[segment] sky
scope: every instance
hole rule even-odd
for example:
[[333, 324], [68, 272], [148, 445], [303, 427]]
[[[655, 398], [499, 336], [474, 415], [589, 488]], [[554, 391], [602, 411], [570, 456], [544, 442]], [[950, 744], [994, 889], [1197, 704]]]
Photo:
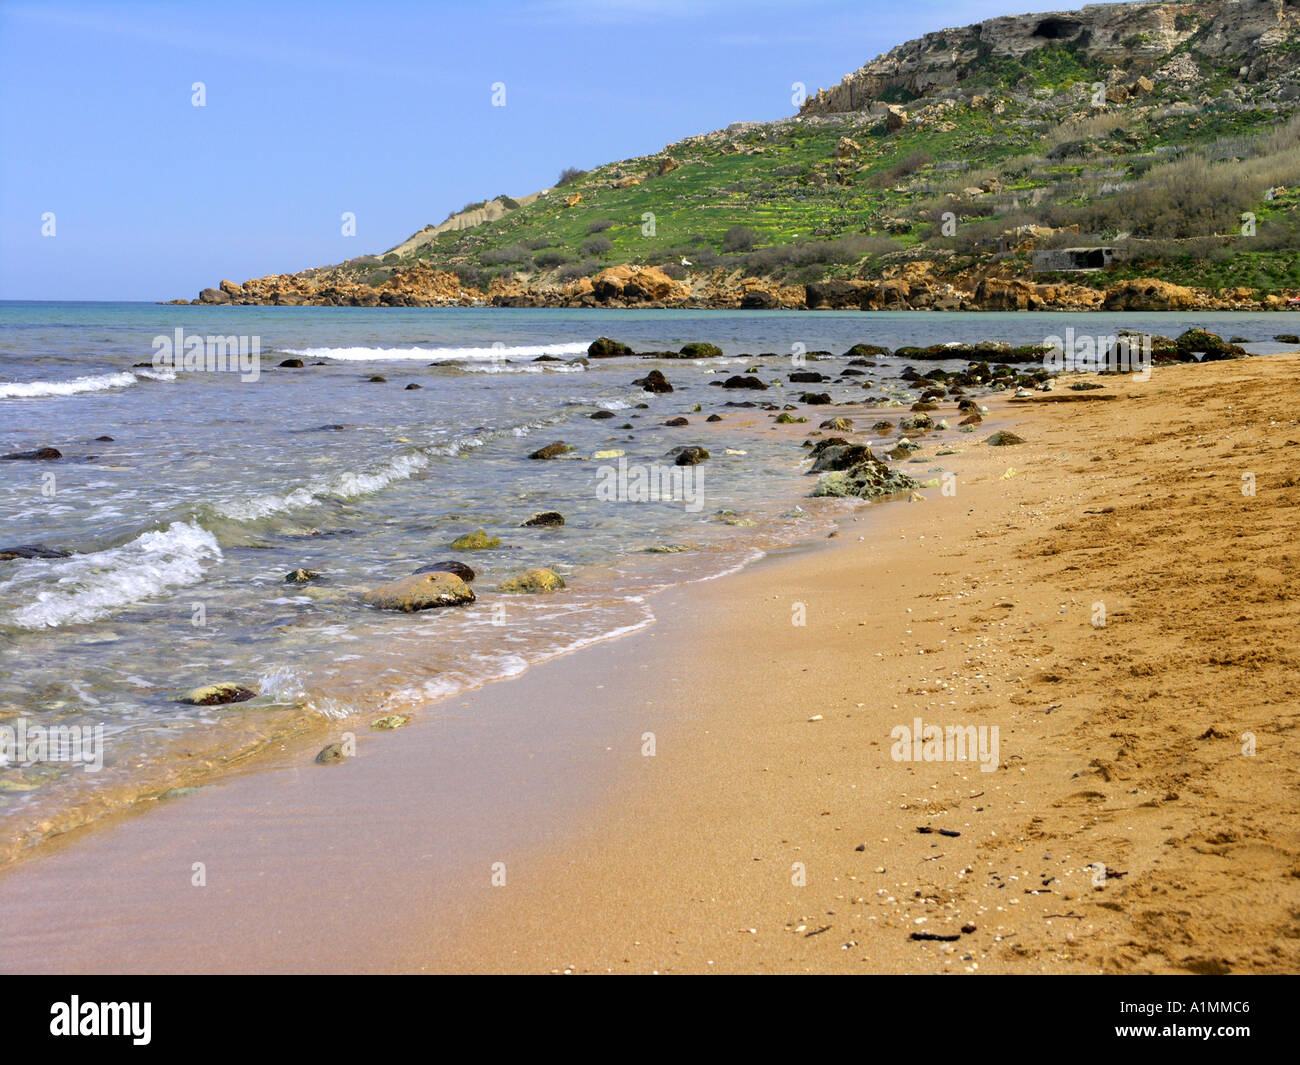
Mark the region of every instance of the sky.
[[[794, 114], [793, 83], [827, 88], [883, 51], [923, 33], [1003, 14], [1067, 8], [1071, 3], [1027, 0], [818, 0], [477, 0], [473, 2], [183, 2], [15, 3], [0, 0], [0, 299], [160, 300], [197, 297], [200, 288], [380, 253], [473, 201], [552, 186], [561, 170], [653, 153], [676, 140], [745, 120], [769, 120]], [[353, 215], [355, 235], [345, 235], [345, 211]]]

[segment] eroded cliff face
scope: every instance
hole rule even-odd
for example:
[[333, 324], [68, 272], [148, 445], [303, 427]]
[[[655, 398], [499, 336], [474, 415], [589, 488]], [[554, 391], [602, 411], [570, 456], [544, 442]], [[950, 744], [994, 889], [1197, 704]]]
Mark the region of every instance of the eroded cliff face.
[[1192, 50], [1216, 62], [1233, 62], [1243, 83], [1259, 83], [1294, 69], [1298, 57], [1279, 51], [1276, 46], [1300, 33], [1300, 0], [1209, 0], [1191, 3], [1090, 4], [1081, 10], [998, 17], [969, 26], [932, 33], [899, 46], [863, 66], [830, 89], [820, 90], [803, 103], [801, 114], [822, 114], [866, 110], [885, 101], [946, 94], [962, 95], [989, 60], [1020, 59], [1036, 49], [1065, 45], [1085, 61], [1106, 64], [1131, 76], [1154, 75], [1181, 52]]

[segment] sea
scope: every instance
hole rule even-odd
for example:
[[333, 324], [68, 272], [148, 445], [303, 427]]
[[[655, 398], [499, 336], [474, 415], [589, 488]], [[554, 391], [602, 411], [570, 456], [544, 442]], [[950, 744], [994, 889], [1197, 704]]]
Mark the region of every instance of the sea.
[[[1252, 355], [1293, 349], [1271, 339], [1294, 328], [1283, 314], [1045, 314], [223, 307], [74, 302], [0, 302], [0, 455], [57, 447], [58, 461], [0, 461], [0, 549], [38, 544], [61, 557], [0, 560], [0, 836], [29, 845], [83, 816], [218, 773], [280, 737], [333, 722], [345, 727], [428, 707], [459, 692], [518, 675], [535, 663], [653, 624], [656, 592], [730, 573], [777, 549], [823, 536], [860, 501], [813, 499], [803, 440], [835, 407], [811, 407], [795, 433], [774, 431], [774, 412], [727, 403], [796, 403], [802, 391], [828, 391], [834, 403], [875, 399], [886, 417], [915, 400], [899, 359], [879, 358], [858, 377], [839, 377], [853, 344], [900, 346], [995, 340], [1024, 345], [1067, 334], [1109, 336], [1125, 328], [1174, 336], [1192, 326], [1246, 339]], [[477, 601], [466, 607], [397, 614], [367, 605], [364, 592], [452, 558], [475, 569]], [[675, 351], [695, 340], [718, 345], [721, 359], [585, 359], [590, 343], [604, 335], [643, 351]], [[3, 744], [20, 727], [83, 740], [78, 759]], [[503, 594], [500, 582], [538, 566], [558, 572], [567, 588], [547, 595]], [[191, 688], [233, 682], [258, 693], [244, 702], [202, 707], [178, 701]], [[779, 387], [763, 392], [718, 389], [719, 381], [750, 370]], [[502, 543], [495, 549], [453, 551], [452, 540], [481, 528]], [[711, 457], [698, 467], [676, 467], [674, 449], [703, 445]], [[652, 395], [633, 382], [658, 368], [674, 391]], [[225, 365], [206, 359], [207, 337], [233, 339]], [[795, 367], [826, 373], [825, 384], [786, 384]], [[557, 440], [573, 450], [545, 462], [527, 456]], [[205, 360], [168, 358], [202, 337]], [[564, 525], [525, 526], [540, 512], [560, 512]], [[304, 585], [285, 582], [300, 567], [320, 575]]]

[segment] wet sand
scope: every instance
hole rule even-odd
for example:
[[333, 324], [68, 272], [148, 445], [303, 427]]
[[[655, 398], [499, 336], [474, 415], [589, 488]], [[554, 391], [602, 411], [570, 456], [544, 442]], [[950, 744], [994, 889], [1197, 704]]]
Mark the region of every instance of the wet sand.
[[[978, 433], [940, 437], [964, 453], [935, 461], [957, 474], [953, 493], [926, 488], [923, 501], [865, 507], [831, 540], [771, 557], [739, 574], [660, 595], [653, 628], [532, 668], [522, 677], [435, 705], [398, 733], [359, 732], [358, 756], [332, 768], [312, 765], [315, 741], [290, 741], [268, 766], [56, 841], [0, 874], [2, 971], [1286, 972], [1299, 965], [1295, 722], [1300, 713], [1300, 600], [1296, 600], [1300, 358], [1288, 356], [1156, 369], [1149, 383], [1105, 378], [1106, 401], [987, 401], [992, 411]], [[893, 729], [923, 725], [998, 727], [997, 769], [972, 761], [897, 761]], [[994, 449], [979, 441], [1011, 426], [1027, 443]], [[193, 886], [193, 862], [205, 862], [206, 887]]]

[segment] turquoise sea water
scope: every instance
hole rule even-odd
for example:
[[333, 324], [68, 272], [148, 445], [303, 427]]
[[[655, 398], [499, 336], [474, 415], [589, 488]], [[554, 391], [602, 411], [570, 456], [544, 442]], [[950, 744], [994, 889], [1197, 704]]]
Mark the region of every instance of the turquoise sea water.
[[[991, 339], [1026, 345], [1066, 331], [1107, 335], [1126, 327], [1174, 335], [1191, 326], [1252, 339], [1251, 352], [1282, 350], [1268, 338], [1295, 329], [1285, 315], [827, 313], [204, 307], [134, 304], [0, 303], [0, 454], [54, 446], [64, 454], [58, 462], [0, 461], [0, 547], [41, 544], [68, 557], [0, 561], [0, 719], [105, 727], [104, 769], [51, 762], [0, 768], [0, 825], [13, 826], [102, 789], [148, 788], [183, 758], [210, 758], [303, 719], [366, 720], [522, 671], [529, 663], [651, 621], [656, 589], [733, 570], [766, 549], [823, 531], [844, 504], [811, 499], [802, 450], [768, 428], [770, 416], [726, 401], [789, 402], [808, 388], [859, 401], [863, 379], [909, 403], [898, 360], [883, 360], [864, 377], [758, 393], [722, 391], [709, 383], [757, 365], [763, 380], [785, 379], [794, 352], [828, 350], [836, 357], [808, 366], [835, 378], [856, 342], [898, 346]], [[463, 609], [389, 615], [364, 605], [360, 592], [451, 557], [478, 569], [478, 603]], [[710, 449], [692, 500], [614, 501], [602, 497], [600, 450], [623, 450], [628, 464], [672, 469], [671, 448], [692, 443]], [[176, 370], [153, 364], [158, 338], [171, 339], [231, 336], [261, 353], [257, 367]], [[719, 344], [723, 360], [583, 360], [586, 347], [603, 334], [644, 350], [674, 350], [695, 339]], [[551, 596], [503, 596], [493, 590], [502, 579], [536, 566], [555, 568], [570, 586]], [[228, 707], [196, 708], [175, 701], [191, 687], [226, 679], [254, 687], [258, 698]], [[480, 527], [503, 540], [497, 551], [452, 552], [452, 539]], [[631, 383], [656, 367], [675, 385], [671, 395], [650, 395]], [[526, 455], [555, 439], [573, 446], [573, 457], [541, 462]], [[555, 510], [566, 516], [562, 528], [521, 528], [531, 514]], [[301, 566], [323, 574], [319, 584], [285, 585], [284, 575]], [[277, 367], [286, 357], [304, 360], [301, 370]]]

